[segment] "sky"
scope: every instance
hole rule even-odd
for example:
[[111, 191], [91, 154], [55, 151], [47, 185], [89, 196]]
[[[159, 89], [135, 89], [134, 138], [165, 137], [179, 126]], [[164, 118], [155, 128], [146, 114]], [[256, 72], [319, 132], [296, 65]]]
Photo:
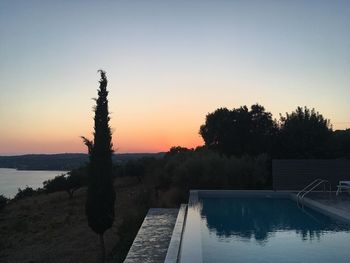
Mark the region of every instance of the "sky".
[[207, 1], [203, 0], [93, 1], [33, 1], [1, 0], [0, 5], [0, 155], [38, 153], [87, 152], [79, 136], [92, 137], [93, 121], [92, 109], [97, 92], [99, 76], [96, 70], [103, 69], [107, 72], [113, 141], [116, 152], [151, 152], [166, 151], [172, 146], [194, 147], [204, 144], [198, 132], [207, 114], [220, 107], [235, 108], [256, 103], [261, 104], [278, 119], [280, 113], [293, 112], [299, 105], [314, 108], [331, 121], [334, 129], [350, 128], [349, 106], [350, 90], [350, 1], [324, 0], [249, 0]]

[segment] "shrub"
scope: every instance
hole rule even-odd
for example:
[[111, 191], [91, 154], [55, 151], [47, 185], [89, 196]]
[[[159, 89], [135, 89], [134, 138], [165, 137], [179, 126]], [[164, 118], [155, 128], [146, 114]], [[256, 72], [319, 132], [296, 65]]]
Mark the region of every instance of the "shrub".
[[0, 195], [0, 211], [5, 207], [8, 202], [8, 200], [4, 195]]
[[213, 151], [201, 149], [200, 151], [194, 150], [188, 150], [174, 151], [170, 154], [167, 154], [164, 163], [159, 163], [158, 167], [150, 175], [156, 185], [157, 189], [165, 192], [172, 187], [176, 187], [182, 191], [187, 191], [190, 189], [258, 189], [271, 187], [271, 172], [270, 165], [271, 161], [269, 155], [263, 154], [253, 157], [249, 156], [237, 157], [233, 156], [229, 157], [225, 156]]
[[59, 175], [53, 178], [43, 182], [43, 187], [46, 193], [50, 193], [54, 192], [61, 191], [65, 190], [66, 185], [66, 181], [65, 174], [61, 174], [63, 175]]
[[27, 187], [22, 190], [21, 188], [18, 188], [18, 192], [14, 198], [15, 200], [19, 200], [22, 199], [26, 197], [30, 197], [35, 195], [36, 193], [37, 195], [37, 191], [32, 188], [28, 186], [25, 186]]

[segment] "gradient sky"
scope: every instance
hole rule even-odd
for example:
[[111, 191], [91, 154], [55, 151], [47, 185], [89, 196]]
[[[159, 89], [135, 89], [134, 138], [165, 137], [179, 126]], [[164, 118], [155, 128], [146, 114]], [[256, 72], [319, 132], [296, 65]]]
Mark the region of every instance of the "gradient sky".
[[280, 113], [290, 112], [298, 106], [312, 107], [331, 120], [334, 129], [350, 128], [349, 106], [350, 92], [350, 1], [292, 0], [193, 1], [189, 0], [127, 1], [2, 1], [0, 3], [0, 154], [75, 152], [86, 152], [79, 135], [91, 136], [93, 125], [92, 98], [96, 96], [99, 76], [96, 70], [100, 68], [106, 70], [109, 81], [111, 122], [114, 132], [113, 141], [117, 152], [151, 152], [164, 151], [175, 145], [193, 147], [203, 143], [198, 133], [199, 127], [204, 121], [206, 114], [220, 107], [234, 108], [259, 102], [278, 119]]

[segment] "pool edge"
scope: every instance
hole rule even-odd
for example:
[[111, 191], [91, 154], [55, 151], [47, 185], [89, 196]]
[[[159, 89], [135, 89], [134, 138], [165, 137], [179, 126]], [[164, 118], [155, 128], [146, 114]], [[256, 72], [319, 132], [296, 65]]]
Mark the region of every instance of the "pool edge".
[[186, 218], [187, 210], [187, 204], [181, 204], [177, 217], [173, 231], [169, 245], [164, 262], [165, 263], [177, 263], [179, 259], [180, 252], [182, 239], [184, 228]]
[[[308, 207], [326, 215], [344, 222], [350, 224], [350, 213], [348, 213], [343, 210], [333, 207], [323, 204], [315, 200], [313, 200], [309, 198], [302, 198], [304, 199], [300, 202], [304, 205]], [[297, 198], [296, 195], [295, 198]]]

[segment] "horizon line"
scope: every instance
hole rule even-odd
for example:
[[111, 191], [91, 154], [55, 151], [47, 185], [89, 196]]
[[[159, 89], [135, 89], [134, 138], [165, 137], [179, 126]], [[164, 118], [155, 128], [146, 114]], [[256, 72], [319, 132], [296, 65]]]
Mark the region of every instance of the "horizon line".
[[[34, 155], [54, 155], [73, 154], [84, 154], [88, 155], [88, 153], [80, 152], [59, 152], [57, 153], [13, 153], [15, 154], [9, 153], [10, 154], [4, 153], [0, 153], [0, 157], [13, 157], [17, 156]], [[112, 153], [115, 155], [122, 154], [151, 154], [166, 153], [167, 151], [152, 151], [148, 152], [116, 152]]]

